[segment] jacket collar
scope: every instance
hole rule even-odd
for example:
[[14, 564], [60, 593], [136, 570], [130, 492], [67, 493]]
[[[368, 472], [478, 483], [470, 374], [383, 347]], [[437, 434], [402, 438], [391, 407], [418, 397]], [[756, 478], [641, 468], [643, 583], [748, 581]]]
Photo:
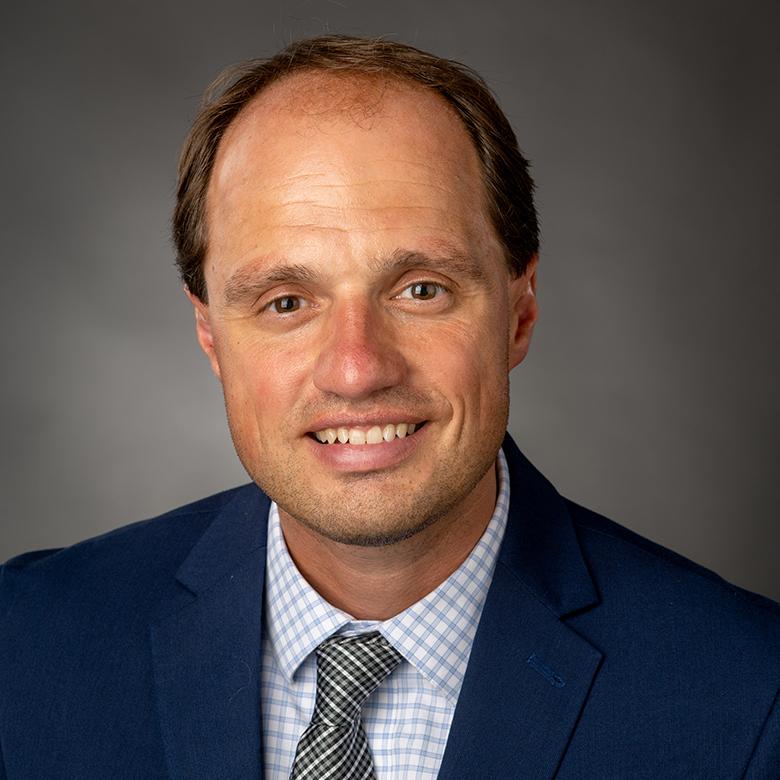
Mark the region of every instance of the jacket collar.
[[266, 546], [267, 519], [270, 500], [254, 483], [238, 489], [231, 500], [224, 506], [192, 549], [176, 574], [177, 580], [195, 594], [206, 591], [221, 579], [246, 562], [247, 556], [251, 557]]
[[533, 594], [558, 617], [596, 605], [599, 597], [583, 557], [579, 542], [565, 502], [552, 485], [526, 458], [507, 433], [502, 447], [508, 461], [511, 478], [510, 524], [498, 559], [522, 581]]

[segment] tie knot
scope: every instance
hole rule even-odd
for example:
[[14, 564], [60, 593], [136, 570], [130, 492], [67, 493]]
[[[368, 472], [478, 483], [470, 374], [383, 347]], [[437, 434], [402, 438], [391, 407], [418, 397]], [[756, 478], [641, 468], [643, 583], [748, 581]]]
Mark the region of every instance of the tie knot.
[[337, 636], [327, 639], [319, 645], [316, 651], [318, 669], [315, 720], [333, 725], [350, 722], [358, 717], [363, 702], [402, 661], [402, 656], [376, 631], [355, 636]]

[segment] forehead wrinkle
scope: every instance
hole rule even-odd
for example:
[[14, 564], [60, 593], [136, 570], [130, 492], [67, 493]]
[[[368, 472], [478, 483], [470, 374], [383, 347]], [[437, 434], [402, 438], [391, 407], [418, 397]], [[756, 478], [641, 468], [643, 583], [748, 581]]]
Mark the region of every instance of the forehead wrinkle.
[[[410, 186], [436, 190], [451, 194], [453, 187], [429, 180], [419, 180], [404, 178], [377, 177], [372, 179], [341, 181], [332, 181], [310, 184], [306, 186], [307, 191], [320, 189], [333, 190], [372, 187], [376, 185], [398, 185], [404, 187]], [[304, 204], [317, 202], [310, 198], [293, 197], [283, 201], [282, 205], [304, 203]], [[269, 192], [286, 189], [286, 184], [282, 183], [265, 189]]]
[[[388, 186], [430, 191], [449, 196], [455, 194], [453, 185], [427, 179], [378, 177], [345, 181], [341, 180], [321, 180], [330, 178], [330, 173], [315, 177], [321, 181], [305, 184], [305, 192], [299, 192], [297, 187], [289, 187], [296, 183], [291, 179], [269, 186], [261, 183], [256, 188], [262, 197], [282, 195], [277, 202], [263, 203], [266, 209], [278, 211], [290, 207], [302, 207], [326, 210], [349, 208], [362, 209], [387, 207], [381, 203], [374, 206], [362, 206], [358, 204], [363, 190], [368, 189], [370, 194], [375, 186]], [[440, 209], [446, 206], [442, 203], [430, 203], [428, 193], [418, 192], [417, 197], [421, 202], [412, 204], [396, 203], [389, 207], [396, 209], [418, 208], [425, 209]], [[328, 193], [353, 192], [353, 203], [328, 203], [326, 198], [321, 198], [320, 192]], [[244, 192], [235, 194], [240, 198], [244, 197]]]
[[[424, 203], [416, 204], [396, 204], [389, 206], [383, 204], [369, 205], [361, 205], [357, 203], [339, 204], [328, 204], [304, 199], [286, 201], [269, 210], [281, 211], [287, 207], [300, 206], [309, 207], [314, 211], [338, 212], [351, 211], [384, 211], [417, 210], [440, 211], [444, 210], [441, 205]], [[296, 223], [285, 223], [285, 225], [293, 227], [300, 226]]]

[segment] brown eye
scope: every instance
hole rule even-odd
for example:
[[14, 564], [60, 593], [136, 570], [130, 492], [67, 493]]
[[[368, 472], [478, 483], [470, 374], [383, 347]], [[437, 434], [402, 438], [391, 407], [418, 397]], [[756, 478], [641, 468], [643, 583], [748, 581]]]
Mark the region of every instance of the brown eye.
[[273, 308], [276, 313], [282, 314], [294, 312], [300, 308], [300, 299], [294, 296], [284, 296], [274, 300], [272, 303]]
[[419, 300], [429, 300], [435, 297], [438, 290], [438, 285], [427, 282], [422, 282], [411, 285], [410, 290], [412, 297]]

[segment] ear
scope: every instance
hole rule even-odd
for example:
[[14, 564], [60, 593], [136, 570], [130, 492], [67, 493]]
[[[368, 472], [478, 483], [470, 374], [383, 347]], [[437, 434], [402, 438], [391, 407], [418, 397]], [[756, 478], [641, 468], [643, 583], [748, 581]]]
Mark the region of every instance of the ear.
[[508, 367], [510, 371], [524, 359], [529, 349], [534, 326], [538, 316], [538, 306], [536, 296], [536, 273], [538, 257], [534, 256], [528, 263], [525, 271], [521, 276], [512, 278], [509, 285], [510, 327], [509, 332], [509, 363]]
[[197, 339], [203, 351], [208, 358], [215, 376], [221, 381], [221, 373], [218, 359], [214, 345], [214, 338], [209, 317], [209, 310], [208, 305], [199, 298], [191, 293], [186, 286], [184, 290], [194, 309]]

